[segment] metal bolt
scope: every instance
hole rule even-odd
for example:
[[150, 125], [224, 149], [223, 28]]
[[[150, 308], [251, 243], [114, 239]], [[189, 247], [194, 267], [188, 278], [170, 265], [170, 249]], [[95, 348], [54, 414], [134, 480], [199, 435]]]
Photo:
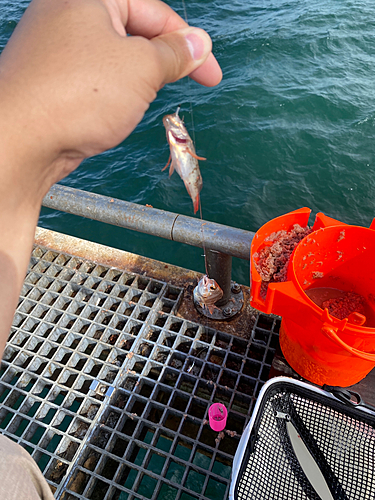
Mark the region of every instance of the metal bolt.
[[240, 285], [239, 284], [234, 282], [235, 283], [232, 283], [231, 287], [231, 291], [236, 294], [240, 293], [241, 289]]
[[232, 309], [229, 307], [225, 307], [223, 310], [223, 315], [228, 317], [229, 316], [232, 314]]

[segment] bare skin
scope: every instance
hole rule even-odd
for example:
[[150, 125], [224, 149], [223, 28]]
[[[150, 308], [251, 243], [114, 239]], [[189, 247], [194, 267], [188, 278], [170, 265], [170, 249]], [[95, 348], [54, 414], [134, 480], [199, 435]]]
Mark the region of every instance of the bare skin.
[[33, 0], [0, 57], [0, 139], [2, 146], [0, 163], [0, 355], [3, 350], [9, 331], [29, 260], [42, 199], [52, 185], [75, 169], [83, 159], [113, 147], [125, 139], [140, 121], [161, 87], [188, 75], [205, 86], [213, 86], [219, 83], [222, 77], [220, 68], [211, 51], [211, 40], [203, 30], [189, 27], [173, 10], [158, 0]]

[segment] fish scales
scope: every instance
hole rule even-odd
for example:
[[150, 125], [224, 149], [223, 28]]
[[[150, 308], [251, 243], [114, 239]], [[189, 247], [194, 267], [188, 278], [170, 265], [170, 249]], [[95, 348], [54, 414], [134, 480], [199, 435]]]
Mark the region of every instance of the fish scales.
[[195, 214], [199, 207], [199, 195], [203, 184], [198, 162], [198, 160], [206, 160], [204, 158], [197, 156], [193, 142], [188, 133], [183, 121], [179, 116], [179, 109], [178, 107], [176, 113], [164, 116], [163, 123], [166, 130], [167, 139], [170, 149], [170, 157], [165, 169], [170, 164], [169, 175], [171, 176], [175, 169], [183, 181], [188, 192], [193, 202], [194, 210]]

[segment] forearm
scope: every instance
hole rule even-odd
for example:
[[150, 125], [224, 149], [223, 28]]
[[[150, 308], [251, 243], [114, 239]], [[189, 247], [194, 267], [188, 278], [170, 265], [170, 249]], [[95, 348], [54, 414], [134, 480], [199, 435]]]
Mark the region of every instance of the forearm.
[[0, 256], [0, 356], [2, 356], [4, 346], [9, 334], [15, 310], [30, 258], [34, 235], [40, 208], [39, 197], [33, 197], [32, 189], [29, 190], [21, 180], [14, 181], [14, 176], [9, 175], [9, 165], [7, 157], [2, 156], [0, 164]]
[[51, 147], [47, 147], [48, 137], [43, 141], [43, 135], [47, 135], [42, 113], [36, 114], [36, 104], [31, 101], [28, 86], [19, 82], [10, 72], [2, 57], [0, 57], [0, 188], [0, 331], [0, 356], [8, 336], [14, 313], [29, 261], [42, 198], [48, 190], [53, 179], [53, 152]]

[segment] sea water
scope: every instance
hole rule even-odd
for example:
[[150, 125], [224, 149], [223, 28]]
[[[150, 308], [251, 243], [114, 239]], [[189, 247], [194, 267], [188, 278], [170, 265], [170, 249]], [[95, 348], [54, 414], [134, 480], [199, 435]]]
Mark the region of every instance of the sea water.
[[[232, 0], [225, 2], [214, 0], [185, 1], [188, 23], [206, 29], [212, 37], [214, 52], [223, 70], [223, 82], [215, 88], [205, 88], [187, 79], [164, 87], [133, 134], [116, 148], [86, 161], [62, 183], [69, 186], [186, 215], [193, 216], [192, 203], [178, 174], [169, 178], [167, 171], [162, 172], [169, 154], [161, 118], [181, 104], [187, 127], [195, 137], [197, 154], [207, 158], [207, 162], [200, 162], [203, 180], [201, 198], [204, 219], [253, 231], [272, 218], [303, 206], [311, 207], [313, 214], [319, 211], [350, 224], [369, 225], [375, 213], [374, 133], [375, 117], [375, 5], [374, 1], [330, 0]], [[41, 226], [200, 271], [204, 270], [203, 250], [42, 208], [40, 222]], [[0, 49], [4, 46], [29, 1], [0, 0]], [[233, 259], [233, 278], [244, 284], [249, 283], [249, 262]], [[171, 6], [184, 17], [183, 0], [167, 0]]]

